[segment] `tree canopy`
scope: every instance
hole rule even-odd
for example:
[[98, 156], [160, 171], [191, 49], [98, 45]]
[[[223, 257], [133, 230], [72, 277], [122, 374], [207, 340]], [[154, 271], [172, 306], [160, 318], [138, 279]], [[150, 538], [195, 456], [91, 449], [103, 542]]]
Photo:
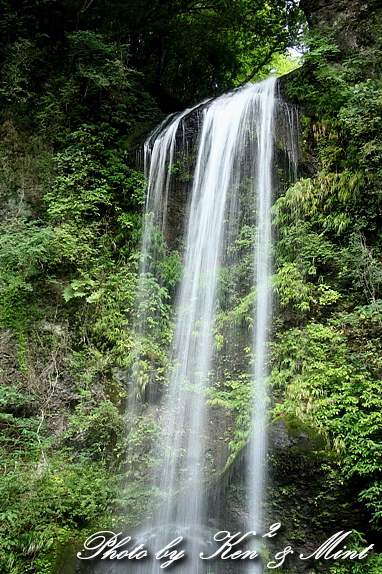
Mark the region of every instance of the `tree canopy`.
[[268, 63], [273, 53], [282, 53], [297, 40], [301, 19], [296, 0], [210, 0], [206, 2], [186, 0], [43, 0], [36, 2], [29, 0], [2, 0], [2, 13], [1, 23], [3, 39], [2, 55], [12, 76], [14, 95], [43, 89], [47, 81], [60, 70], [64, 72], [73, 56], [77, 55], [86, 60], [97, 53], [102, 60], [112, 61], [112, 54], [101, 53], [90, 36], [81, 35], [81, 51], [77, 42], [70, 41], [74, 34], [92, 32], [105, 42], [117, 47], [125, 64], [143, 75], [143, 83], [161, 102], [167, 96], [164, 107], [178, 107], [233, 87], [242, 81], [256, 69]]

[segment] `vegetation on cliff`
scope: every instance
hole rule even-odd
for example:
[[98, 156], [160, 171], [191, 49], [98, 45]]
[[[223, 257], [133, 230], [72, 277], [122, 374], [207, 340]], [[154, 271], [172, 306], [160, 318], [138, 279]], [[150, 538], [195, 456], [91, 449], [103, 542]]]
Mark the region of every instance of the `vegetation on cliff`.
[[[2, 0], [0, 19], [2, 72], [0, 86], [1, 124], [0, 156], [1, 182], [0, 256], [1, 388], [0, 416], [2, 469], [0, 483], [2, 537], [0, 543], [0, 570], [8, 573], [65, 571], [70, 567], [57, 564], [60, 546], [65, 547], [73, 537], [80, 546], [87, 532], [107, 526], [121, 508], [133, 525], [149, 498], [144, 482], [151, 461], [147, 450], [156, 429], [153, 419], [138, 420], [127, 435], [124, 417], [127, 366], [139, 379], [142, 395], [154, 369], [158, 381], [165, 362], [164, 346], [169, 336], [170, 299], [180, 269], [177, 254], [165, 253], [163, 239], [158, 238], [161, 286], [151, 277], [148, 322], [150, 326], [148, 341], [137, 340], [132, 329], [145, 181], [130, 147], [133, 138], [161, 119], [163, 113], [234, 86], [270, 61], [274, 53], [282, 54], [297, 30], [297, 12], [292, 2], [211, 1], [207, 5], [192, 1], [124, 1]], [[124, 490], [125, 478], [134, 475], [135, 482]]]
[[[273, 209], [279, 235], [276, 247], [276, 272], [274, 280], [280, 307], [275, 341], [272, 346], [273, 362], [271, 381], [275, 389], [282, 390], [283, 400], [273, 408], [276, 415], [295, 416], [319, 430], [327, 439], [327, 449], [336, 454], [329, 471], [341, 480], [345, 488], [351, 484], [358, 500], [366, 510], [366, 522], [362, 525], [368, 532], [381, 529], [381, 452], [382, 420], [381, 413], [382, 241], [381, 228], [382, 146], [380, 131], [382, 114], [381, 47], [378, 41], [366, 41], [361, 49], [339, 50], [329, 30], [313, 30], [308, 38], [310, 49], [305, 55], [303, 67], [286, 82], [286, 93], [303, 107], [303, 143], [305, 171], [297, 182], [278, 198]], [[370, 14], [370, 36], [380, 38], [381, 20]], [[354, 566], [354, 572], [377, 572], [379, 563]], [[332, 572], [343, 572], [338, 565]]]
[[[170, 307], [179, 271], [179, 260], [158, 237], [161, 281], [147, 286], [152, 312], [148, 341], [137, 341], [132, 329], [144, 190], [143, 176], [131, 151], [131, 141], [161, 118], [163, 114], [207, 96], [213, 96], [271, 68], [299, 33], [300, 15], [293, 2], [213, 1], [207, 5], [187, 0], [146, 2], [140, 1], [1, 0], [2, 42], [0, 166], [1, 173], [0, 260], [0, 450], [2, 462], [0, 481], [0, 519], [5, 535], [0, 538], [0, 570], [10, 574], [55, 572], [60, 546], [82, 542], [88, 532], [109, 526], [112, 515], [128, 514], [132, 526], [147, 502], [146, 477], [151, 464], [148, 446], [156, 431], [154, 419], [138, 419], [133, 432], [125, 433], [126, 368], [136, 371], [143, 395], [153, 371], [159, 381], [166, 363], [165, 350], [170, 331]], [[274, 215], [278, 230], [274, 284], [280, 300], [270, 377], [280, 399], [273, 412], [278, 416], [295, 416], [319, 430], [336, 456], [330, 465], [331, 479], [355, 482], [359, 501], [367, 508], [364, 529], [380, 529], [382, 513], [380, 456], [381, 434], [382, 239], [381, 232], [382, 141], [380, 137], [382, 117], [381, 53], [375, 37], [361, 49], [341, 51], [327, 33], [311, 35], [304, 65], [286, 84], [287, 96], [304, 107], [303, 126], [304, 174], [275, 202]], [[246, 440], [245, 421], [248, 396], [244, 379], [227, 379], [209, 400], [225, 405], [233, 414], [237, 429], [230, 439], [231, 452], [235, 455]], [[221, 310], [216, 328], [229, 331], [230, 322], [246, 322], [250, 300], [247, 294], [235, 303], [235, 317]], [[239, 281], [250, 269], [247, 252], [252, 230], [244, 228], [238, 249], [244, 254], [234, 279]], [[127, 489], [120, 486], [127, 475], [135, 478]], [[233, 277], [225, 277], [225, 288], [229, 294]], [[381, 24], [369, 18], [376, 30]]]

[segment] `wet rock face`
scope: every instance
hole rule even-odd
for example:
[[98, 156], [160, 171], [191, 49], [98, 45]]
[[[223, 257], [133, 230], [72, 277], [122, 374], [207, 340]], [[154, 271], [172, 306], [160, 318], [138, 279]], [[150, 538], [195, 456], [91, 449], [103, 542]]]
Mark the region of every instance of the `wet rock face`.
[[339, 531], [357, 530], [365, 532], [366, 525], [362, 506], [356, 503], [352, 485], [343, 486], [339, 476], [332, 473], [336, 466], [334, 454], [328, 451], [324, 438], [318, 434], [316, 430], [291, 417], [282, 417], [275, 421], [269, 430], [269, 458], [268, 462], [269, 480], [265, 510], [265, 525], [280, 521], [282, 525], [276, 537], [269, 540], [271, 554], [288, 546], [294, 549], [294, 554], [286, 558], [285, 565], [289, 571], [298, 574], [326, 573], [332, 565], [329, 560], [312, 558], [304, 561], [299, 558], [300, 552], [306, 557], [312, 554], [327, 540]]
[[[331, 476], [331, 468], [336, 466], [331, 454], [325, 450], [326, 443], [316, 430], [291, 417], [281, 417], [270, 425], [268, 432], [268, 476], [263, 514], [262, 534], [268, 532], [270, 525], [279, 522], [281, 526], [274, 537], [264, 539], [270, 561], [279, 552], [289, 545], [293, 550], [293, 554], [287, 556], [282, 569], [292, 574], [325, 574], [333, 564], [324, 559], [301, 560], [298, 555], [310, 556], [327, 540], [336, 533], [342, 530], [346, 531], [354, 529], [365, 532], [366, 525], [362, 507], [354, 502], [355, 497], [351, 486], [344, 487], [339, 479]], [[223, 529], [232, 532], [247, 532], [249, 521], [246, 501], [248, 494], [246, 487], [247, 450], [245, 446], [234, 462], [220, 478], [216, 488], [225, 492], [225, 500], [218, 511], [219, 520], [211, 523], [211, 527], [217, 530]], [[246, 571], [241, 564], [230, 563], [227, 574], [242, 574]], [[211, 516], [216, 510], [216, 505], [210, 500]]]
[[347, 50], [353, 48], [361, 48], [375, 42], [378, 31], [371, 25], [373, 20], [381, 10], [381, 5], [379, 0], [301, 0], [300, 7], [305, 14], [309, 26], [321, 29], [327, 28], [333, 31], [335, 39], [342, 50]]

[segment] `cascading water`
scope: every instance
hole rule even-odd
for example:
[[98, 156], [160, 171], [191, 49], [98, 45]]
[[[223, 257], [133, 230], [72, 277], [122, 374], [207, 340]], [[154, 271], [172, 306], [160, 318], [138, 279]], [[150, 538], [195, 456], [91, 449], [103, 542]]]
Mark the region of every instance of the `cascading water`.
[[[168, 197], [171, 185], [171, 175], [176, 149], [176, 136], [183, 119], [199, 105], [193, 108], [187, 109], [181, 113], [172, 115], [159, 124], [151, 133], [144, 145], [144, 168], [145, 176], [148, 186], [145, 207], [145, 216], [142, 235], [136, 302], [136, 312], [134, 331], [136, 340], [135, 349], [135, 358], [134, 363], [137, 371], [140, 363], [140, 356], [144, 354], [144, 342], [148, 329], [147, 320], [149, 315], [146, 303], [150, 298], [152, 286], [150, 279], [152, 274], [151, 263], [156, 258], [156, 254], [152, 252], [151, 246], [153, 231], [156, 227], [163, 233], [166, 225], [167, 207]], [[136, 410], [137, 400], [141, 390], [138, 380], [137, 372], [132, 375], [133, 383], [128, 402], [128, 409], [131, 414]]]
[[[184, 268], [178, 300], [178, 310], [174, 337], [173, 368], [170, 379], [169, 390], [163, 410], [163, 432], [161, 440], [165, 455], [159, 487], [165, 492], [175, 492], [179, 486], [177, 474], [181, 468], [183, 484], [174, 518], [176, 523], [197, 525], [202, 523], [203, 490], [202, 485], [205, 445], [204, 434], [206, 415], [206, 389], [212, 361], [212, 339], [218, 283], [219, 261], [224, 255], [223, 251], [226, 244], [226, 219], [233, 219], [243, 172], [248, 166], [240, 166], [245, 156], [245, 147], [250, 145], [245, 134], [253, 123], [258, 129], [260, 139], [257, 146], [259, 162], [267, 162], [267, 167], [259, 169], [257, 178], [261, 185], [261, 194], [270, 196], [270, 150], [272, 146], [269, 130], [272, 113], [272, 98], [274, 79], [266, 82], [217, 99], [205, 109], [193, 184], [186, 242]], [[268, 254], [260, 259], [261, 282], [267, 273]], [[270, 197], [261, 200], [261, 211], [270, 210]], [[269, 238], [258, 243], [269, 251]], [[267, 299], [266, 288], [262, 283], [260, 296]], [[181, 465], [177, 456], [181, 448], [184, 452]], [[265, 330], [265, 321], [261, 318], [260, 329]], [[265, 218], [262, 214], [261, 226], [266, 228]], [[264, 345], [264, 333], [261, 340]]]
[[[248, 530], [259, 532], [261, 528], [264, 469], [266, 445], [266, 431], [265, 422], [266, 398], [265, 375], [267, 329], [270, 316], [270, 297], [269, 280], [271, 269], [271, 256], [270, 252], [271, 242], [272, 165], [273, 145], [273, 121], [275, 100], [274, 96], [275, 80], [267, 82], [258, 98], [257, 149], [256, 175], [257, 201], [257, 219], [256, 223], [257, 233], [255, 252], [255, 283], [256, 293], [253, 347], [254, 355], [254, 381], [252, 401], [252, 432], [253, 436], [249, 450], [249, 464], [247, 468], [247, 480], [249, 487], [249, 517]], [[262, 572], [261, 563], [257, 562], [252, 567], [253, 571]]]
[[[294, 181], [297, 177], [298, 153], [297, 149], [298, 119], [296, 110], [275, 97], [275, 83], [268, 81], [264, 86], [259, 102], [259, 117], [257, 125], [257, 155], [256, 182], [257, 196], [256, 225], [257, 231], [254, 255], [255, 259], [255, 270], [254, 277], [256, 292], [253, 339], [254, 364], [253, 369], [254, 383], [253, 387], [251, 429], [252, 439], [249, 444], [249, 452], [247, 470], [247, 482], [249, 494], [249, 518], [247, 524], [248, 530], [262, 531], [262, 508], [264, 496], [264, 484], [266, 477], [265, 463], [267, 447], [266, 418], [266, 408], [268, 400], [266, 384], [267, 370], [267, 342], [269, 338], [268, 329], [271, 317], [271, 292], [269, 280], [272, 271], [271, 252], [271, 210], [273, 195], [273, 165], [275, 118], [277, 112], [281, 113], [281, 124], [285, 130], [282, 138], [288, 164], [287, 180]], [[261, 563], [256, 563], [251, 566], [250, 572], [263, 572]]]
[[[184, 270], [179, 290], [172, 356], [173, 369], [169, 378], [169, 390], [163, 406], [162, 431], [160, 438], [161, 468], [155, 479], [161, 492], [174, 501], [161, 507], [158, 515], [154, 517], [152, 526], [174, 524], [180, 529], [201, 526], [207, 518], [203, 515], [204, 500], [203, 471], [205, 453], [206, 405], [206, 388], [210, 385], [209, 374], [213, 359], [213, 332], [219, 276], [219, 270], [230, 242], [238, 235], [233, 222], [237, 216], [241, 185], [245, 179], [251, 183], [257, 220], [257, 236], [255, 253], [256, 319], [255, 323], [254, 418], [255, 439], [251, 451], [249, 480], [251, 496], [250, 500], [251, 516], [254, 521], [249, 530], [260, 526], [261, 487], [265, 437], [264, 422], [265, 404], [264, 371], [266, 332], [270, 309], [268, 282], [270, 270], [270, 213], [272, 189], [271, 174], [273, 139], [272, 134], [275, 78], [217, 98], [204, 109], [192, 190], [185, 245]], [[168, 183], [161, 192], [166, 205], [168, 194]], [[192, 571], [197, 573], [199, 561], [192, 563]], [[174, 135], [174, 122], [169, 128]], [[160, 173], [159, 180], [164, 182], [164, 176]], [[149, 179], [149, 188], [154, 184]]]
[[[185, 220], [183, 270], [176, 297], [174, 331], [169, 358], [168, 386], [161, 406], [160, 427], [153, 455], [158, 461], [151, 476], [151, 492], [156, 493], [156, 505], [144, 525], [146, 535], [141, 532], [140, 540], [153, 541], [160, 548], [177, 536], [192, 537], [197, 541], [203, 537], [202, 529], [210, 523], [206, 510], [209, 484], [206, 459], [213, 449], [210, 435], [213, 415], [207, 400], [212, 386], [225, 370], [219, 364], [220, 347], [225, 344], [225, 353], [241, 351], [240, 345], [250, 347], [242, 368], [252, 372], [252, 390], [249, 394], [248, 410], [252, 410], [252, 434], [247, 461], [247, 484], [249, 497], [247, 531], [261, 531], [266, 438], [265, 419], [267, 396], [265, 385], [266, 369], [266, 348], [271, 307], [269, 280], [271, 269], [271, 214], [276, 112], [287, 108], [275, 95], [276, 80], [272, 78], [255, 85], [249, 85], [165, 120], [148, 138], [145, 145], [145, 171], [148, 182], [148, 194], [146, 202], [146, 221], [143, 233], [138, 302], [142, 304], [146, 292], [145, 281], [151, 273], [150, 261], [156, 258], [150, 247], [153, 233], [159, 229], [165, 236], [168, 225], [168, 204], [177, 152], [188, 158], [188, 163], [195, 163]], [[185, 148], [185, 123], [197, 107], [200, 126], [198, 137], [188, 157]], [[192, 574], [209, 571], [210, 565], [199, 559], [198, 551], [185, 560], [175, 564], [177, 572]], [[291, 114], [287, 109], [285, 154], [294, 170], [295, 158], [294, 138], [290, 136]], [[252, 332], [237, 319], [243, 300], [250, 309]], [[228, 332], [219, 333], [220, 324], [217, 318], [225, 312], [230, 328], [236, 331], [230, 348]], [[250, 275], [244, 275], [236, 257], [247, 246]], [[161, 571], [159, 561], [141, 562], [139, 571], [147, 574]], [[141, 338], [145, 338], [146, 320], [144, 313], [138, 331]], [[252, 565], [252, 571], [262, 572], [261, 562]], [[225, 308], [229, 299], [234, 309], [228, 312]], [[220, 523], [219, 530], [226, 530], [225, 525]], [[239, 371], [239, 366], [234, 365], [231, 370]], [[235, 376], [224, 374], [226, 380]], [[222, 470], [224, 461], [217, 470]]]

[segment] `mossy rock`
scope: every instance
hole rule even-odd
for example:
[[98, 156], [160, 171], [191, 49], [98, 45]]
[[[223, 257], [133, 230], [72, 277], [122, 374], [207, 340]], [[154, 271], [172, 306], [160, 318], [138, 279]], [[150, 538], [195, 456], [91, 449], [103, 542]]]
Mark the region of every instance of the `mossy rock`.
[[74, 574], [76, 566], [78, 549], [81, 543], [77, 540], [70, 539], [63, 543], [58, 547], [50, 574]]

